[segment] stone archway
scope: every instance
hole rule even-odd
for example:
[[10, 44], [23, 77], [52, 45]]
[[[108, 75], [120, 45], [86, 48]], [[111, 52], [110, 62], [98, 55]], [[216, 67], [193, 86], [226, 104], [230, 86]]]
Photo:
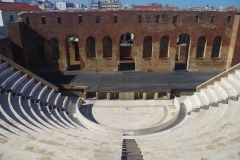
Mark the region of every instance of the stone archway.
[[179, 35], [179, 36], [177, 40], [177, 52], [175, 58], [175, 66], [174, 70], [183, 70], [187, 69], [188, 57], [189, 53], [190, 37], [188, 34], [183, 34]]
[[132, 33], [128, 32], [127, 32], [123, 34], [122, 34], [120, 38], [120, 58], [119, 71], [131, 70], [135, 70], [135, 60], [133, 59], [132, 52], [132, 48], [134, 45], [134, 35]]
[[80, 70], [80, 57], [79, 46], [78, 44], [79, 40], [76, 35], [71, 34], [66, 37], [66, 50], [68, 58], [68, 70]]

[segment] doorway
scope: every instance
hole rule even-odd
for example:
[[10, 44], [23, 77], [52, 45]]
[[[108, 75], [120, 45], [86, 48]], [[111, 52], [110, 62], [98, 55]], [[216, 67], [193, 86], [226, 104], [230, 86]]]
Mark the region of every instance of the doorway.
[[179, 36], [177, 40], [177, 52], [175, 56], [175, 66], [174, 70], [186, 70], [187, 68], [188, 56], [189, 52], [190, 36], [187, 34], [183, 34], [179, 35]]
[[66, 49], [68, 57], [69, 63], [68, 70], [80, 70], [80, 60], [79, 45], [78, 46], [79, 42], [79, 41], [76, 35], [70, 34], [71, 35], [67, 36], [66, 41]]
[[134, 35], [131, 33], [127, 32], [123, 34], [122, 33], [120, 40], [120, 58], [119, 71], [126, 71], [135, 70], [135, 61], [132, 56], [132, 48], [134, 45]]

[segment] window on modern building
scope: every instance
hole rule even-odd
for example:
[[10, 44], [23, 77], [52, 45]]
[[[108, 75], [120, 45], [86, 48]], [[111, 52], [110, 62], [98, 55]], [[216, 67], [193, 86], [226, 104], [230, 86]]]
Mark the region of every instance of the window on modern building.
[[142, 21], [142, 15], [138, 15], [138, 23], [141, 23]]
[[178, 19], [177, 15], [173, 15], [173, 24], [177, 23], [177, 17]]
[[231, 23], [232, 16], [228, 16], [228, 23]]
[[12, 22], [13, 20], [13, 15], [9, 15], [10, 20], [8, 21]]
[[100, 16], [96, 16], [96, 23], [100, 23]]
[[215, 16], [211, 16], [211, 23], [215, 23]]
[[79, 23], [82, 23], [82, 15], [79, 15], [78, 18]]
[[160, 15], [156, 15], [155, 20], [155, 22], [159, 22], [160, 20]]
[[57, 23], [60, 24], [61, 24], [61, 17], [57, 17]]
[[213, 42], [212, 51], [211, 57], [213, 57], [214, 59], [214, 57], [218, 58], [220, 54], [220, 52], [222, 41], [222, 37], [218, 36], [216, 37], [215, 37]]
[[29, 17], [24, 18], [26, 19], [26, 24], [29, 25], [30, 25]]
[[195, 22], [198, 23], [199, 23], [199, 16], [195, 16]]
[[117, 23], [118, 18], [115, 14], [114, 19], [114, 23]]
[[43, 16], [41, 17], [42, 23], [42, 24], [46, 24], [45, 19], [45, 17]]

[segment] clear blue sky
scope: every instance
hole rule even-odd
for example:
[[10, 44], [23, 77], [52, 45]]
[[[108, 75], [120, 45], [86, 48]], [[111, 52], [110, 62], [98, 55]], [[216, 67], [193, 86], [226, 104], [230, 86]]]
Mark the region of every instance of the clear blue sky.
[[194, 7], [202, 7], [208, 5], [213, 6], [217, 8], [219, 8], [219, 6], [230, 6], [232, 5], [238, 8], [240, 8], [240, 0], [160, 0], [156, 1], [142, 0], [121, 0], [119, 1], [123, 4], [127, 3], [130, 4], [148, 5], [147, 4], [155, 2], [164, 5], [168, 4], [169, 5], [175, 5], [179, 7], [180, 8], [186, 8], [191, 7], [191, 4]]
[[[221, 6], [230, 6], [232, 5], [236, 7], [236, 8], [240, 8], [240, 0], [151, 0], [153, 1], [147, 0], [118, 0], [122, 3], [120, 4], [126, 4], [133, 5], [131, 4], [138, 5], [148, 5], [149, 3], [153, 3], [155, 2], [164, 5], [168, 4], [169, 5], [175, 5], [179, 7], [180, 8], [187, 8], [192, 6], [193, 7], [202, 7], [208, 5], [218, 8]], [[82, 4], [84, 4], [88, 6], [88, 0], [63, 0], [65, 1], [76, 2]], [[49, 0], [52, 2], [61, 1], [59, 0]], [[99, 0], [103, 2], [106, 1], [108, 0]], [[96, 1], [98, 0], [94, 0]]]

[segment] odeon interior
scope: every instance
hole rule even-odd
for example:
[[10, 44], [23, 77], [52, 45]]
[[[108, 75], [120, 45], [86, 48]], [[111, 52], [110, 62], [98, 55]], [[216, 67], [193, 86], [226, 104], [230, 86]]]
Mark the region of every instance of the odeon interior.
[[236, 64], [218, 75], [198, 86], [192, 95], [176, 97], [172, 99], [164, 100], [88, 100], [78, 96], [63, 96], [57, 87], [36, 75], [25, 68], [6, 57], [0, 54], [0, 159], [11, 159], [66, 160], [74, 159], [79, 160], [118, 160], [123, 159], [142, 160], [231, 160], [240, 160], [240, 154], [240, 64]]

